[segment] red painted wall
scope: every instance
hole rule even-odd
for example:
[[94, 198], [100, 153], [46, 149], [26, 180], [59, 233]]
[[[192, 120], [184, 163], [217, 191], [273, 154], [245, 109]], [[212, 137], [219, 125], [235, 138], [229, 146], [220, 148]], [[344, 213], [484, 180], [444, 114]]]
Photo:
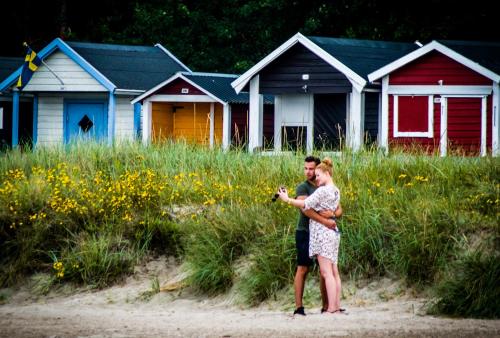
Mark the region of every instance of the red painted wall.
[[398, 101], [398, 128], [399, 132], [427, 132], [428, 128], [428, 96], [399, 96]]
[[[246, 104], [233, 104], [231, 107], [231, 145], [242, 146], [248, 143], [248, 112], [249, 106]], [[264, 143], [266, 148], [269, 148], [273, 140], [274, 134], [274, 105], [264, 105], [263, 120], [263, 125]]]
[[[438, 80], [443, 80], [443, 85], [461, 85], [465, 86], [476, 85], [491, 85], [492, 81], [439, 52], [435, 51], [427, 54], [397, 70], [389, 75], [389, 85], [439, 85]], [[477, 152], [480, 144], [480, 122], [481, 100], [478, 98], [448, 99], [448, 141], [456, 147], [468, 148], [469, 153]], [[434, 103], [434, 138], [393, 138], [393, 96], [389, 94], [389, 143], [394, 144], [404, 145], [417, 144], [434, 149], [439, 148], [440, 128], [440, 103]], [[492, 142], [491, 136], [492, 130], [492, 99], [491, 94], [487, 99], [487, 148], [491, 152]], [[434, 98], [440, 96], [434, 94]]]
[[[151, 95], [159, 94], [178, 95], [205, 95], [205, 93], [190, 84], [182, 79], [176, 79], [170, 83], [160, 89]], [[181, 92], [182, 88], [188, 88], [190, 93], [184, 94]]]
[[394, 120], [394, 99], [393, 95], [389, 95], [389, 141], [390, 145], [408, 146], [412, 145], [416, 145], [421, 146], [431, 151], [439, 149], [440, 119], [440, 103], [434, 103], [434, 109], [433, 138], [421, 137], [400, 137], [394, 138], [394, 130], [393, 126]]
[[491, 85], [492, 81], [450, 58], [436, 51], [434, 51], [423, 56], [406, 65], [390, 74], [389, 81], [389, 85], [438, 85], [438, 80], [443, 80], [443, 85]]
[[479, 153], [481, 138], [481, 98], [448, 98], [448, 141], [451, 147], [456, 149], [460, 148], [468, 152]]

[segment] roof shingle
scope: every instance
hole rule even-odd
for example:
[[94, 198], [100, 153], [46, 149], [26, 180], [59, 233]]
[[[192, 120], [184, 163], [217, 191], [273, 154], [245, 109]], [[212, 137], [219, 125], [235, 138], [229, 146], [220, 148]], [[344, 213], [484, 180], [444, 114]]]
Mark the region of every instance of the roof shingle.
[[143, 90], [148, 90], [172, 75], [177, 72], [186, 70], [184, 67], [158, 47], [103, 44], [78, 42], [65, 42], [88, 62], [120, 89]]

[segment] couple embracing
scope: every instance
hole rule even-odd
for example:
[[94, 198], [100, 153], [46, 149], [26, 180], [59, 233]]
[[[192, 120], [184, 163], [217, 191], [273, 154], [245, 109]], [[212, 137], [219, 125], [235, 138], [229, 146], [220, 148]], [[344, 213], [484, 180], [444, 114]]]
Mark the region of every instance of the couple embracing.
[[300, 218], [298, 222], [296, 234], [297, 262], [297, 268], [294, 282], [296, 309], [294, 314], [305, 315], [304, 308], [302, 302], [305, 280], [310, 268], [313, 264], [312, 258], [316, 258], [320, 269], [320, 286], [322, 301], [322, 313], [333, 314], [342, 314], [346, 310], [340, 307], [341, 282], [337, 264], [340, 239], [340, 232], [336, 224], [335, 219], [343, 214], [340, 205], [340, 192], [333, 182], [332, 177], [332, 161], [328, 157], [321, 161], [315, 156], [307, 156], [304, 162], [304, 173], [306, 177], [306, 181], [299, 185], [296, 190], [296, 198], [290, 198], [286, 189], [282, 188], [278, 191], [279, 198], [289, 204], [301, 209]]

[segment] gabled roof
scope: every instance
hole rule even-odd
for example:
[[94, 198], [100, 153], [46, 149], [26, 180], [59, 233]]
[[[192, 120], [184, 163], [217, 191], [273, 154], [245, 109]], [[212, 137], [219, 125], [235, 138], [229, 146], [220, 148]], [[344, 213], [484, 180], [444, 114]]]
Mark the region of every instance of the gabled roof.
[[120, 89], [147, 90], [156, 85], [166, 78], [179, 71], [191, 71], [162, 46], [158, 44], [153, 47], [145, 46], [134, 46], [90, 43], [74, 42], [67, 42], [68, 45], [98, 70], [107, 78]]
[[438, 42], [459, 53], [469, 59], [488, 69], [497, 74], [500, 74], [500, 42], [490, 42], [468, 41], [437, 40]]
[[[237, 75], [229, 74], [206, 73], [190, 72], [179, 72], [146, 92], [133, 100], [132, 104], [139, 102], [152, 95], [160, 89], [177, 79], [182, 79], [222, 104], [227, 103], [249, 103], [249, 97], [248, 93], [244, 92], [237, 94], [231, 86], [231, 82], [237, 78]], [[274, 102], [273, 96], [265, 95], [264, 98], [264, 103], [269, 104]]]
[[390, 42], [384, 41], [364, 40], [340, 38], [318, 37], [309, 36], [308, 38], [317, 45], [362, 77], [363, 79], [368, 80], [368, 74], [393, 61], [419, 48], [415, 43]]
[[[117, 45], [75, 42], [66, 42], [57, 37], [44, 48], [38, 52], [38, 56], [43, 60], [59, 49], [62, 52], [95, 78], [101, 84], [107, 89], [111, 91], [118, 89], [144, 91], [160, 82], [167, 77], [179, 71], [191, 71], [162, 46], [158, 44], [153, 47]], [[0, 83], [0, 91], [4, 90], [13, 84], [17, 79], [22, 69], [20, 66], [6, 79]]]
[[367, 84], [367, 77], [368, 73], [387, 63], [392, 61], [413, 50], [419, 47], [414, 44], [377, 41], [319, 37], [307, 37], [299, 33], [292, 37], [251, 68], [232, 83], [233, 88], [238, 92], [242, 90], [246, 86], [250, 79], [256, 75], [265, 67], [297, 43], [300, 43], [326, 62], [344, 74], [349, 80], [358, 90], [362, 90]]
[[0, 81], [1, 81], [8, 77], [10, 74], [23, 65], [24, 61], [24, 58], [8, 57], [0, 57]]
[[381, 78], [432, 51], [437, 51], [445, 55], [495, 82], [500, 82], [500, 43], [494, 43], [473, 42], [459, 41], [435, 41], [435, 40], [422, 47], [382, 67], [374, 71], [368, 75], [368, 79], [372, 82]]

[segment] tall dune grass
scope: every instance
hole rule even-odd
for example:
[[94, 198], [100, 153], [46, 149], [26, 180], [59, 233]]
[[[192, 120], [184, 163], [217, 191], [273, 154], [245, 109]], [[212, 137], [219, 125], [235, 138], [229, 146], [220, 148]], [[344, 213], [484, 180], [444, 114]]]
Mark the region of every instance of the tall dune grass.
[[[180, 143], [168, 143], [146, 146], [136, 143], [109, 146], [87, 143], [53, 148], [39, 148], [32, 152], [10, 151], [0, 155], [0, 284], [12, 284], [24, 276], [39, 271], [52, 273], [57, 282], [71, 281], [99, 287], [108, 285], [127, 272], [145, 253], [153, 251], [178, 255], [190, 269], [190, 283], [198, 291], [210, 294], [222, 293], [234, 286], [249, 304], [254, 304], [273, 296], [292, 281], [294, 270], [294, 232], [298, 211], [280, 202], [270, 202], [277, 186], [284, 185], [291, 189], [303, 180], [302, 170], [304, 154], [258, 155], [236, 150], [226, 152]], [[330, 154], [334, 161], [334, 181], [339, 186], [344, 214], [339, 224], [343, 232], [339, 265], [342, 274], [357, 278], [389, 274], [399, 276], [414, 285], [437, 285], [450, 276], [446, 267], [477, 248], [479, 240], [487, 257], [499, 252], [500, 162], [499, 158], [441, 157], [395, 152], [388, 156], [374, 150], [357, 153]], [[242, 263], [247, 266], [239, 276], [237, 269]]]

